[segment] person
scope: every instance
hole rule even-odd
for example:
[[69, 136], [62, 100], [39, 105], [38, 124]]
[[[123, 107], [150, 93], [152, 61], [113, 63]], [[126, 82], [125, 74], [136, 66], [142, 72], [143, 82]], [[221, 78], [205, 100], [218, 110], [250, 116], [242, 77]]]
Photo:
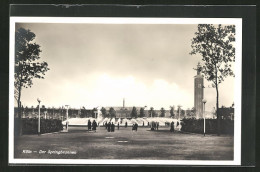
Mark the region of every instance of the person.
[[107, 130], [107, 122], [105, 122], [105, 127]]
[[92, 130], [96, 132], [96, 130], [97, 124], [95, 120], [94, 120], [92, 124]]
[[88, 120], [88, 130], [91, 130], [91, 122], [92, 121]]
[[171, 125], [170, 131], [173, 132], [174, 132], [174, 122], [172, 120]]
[[132, 127], [132, 131], [136, 130], [135, 129], [135, 125], [133, 123]]
[[127, 128], [127, 122], [125, 122], [125, 128]]
[[143, 122], [143, 128], [144, 126], [144, 120]]
[[111, 123], [109, 122], [107, 125], [107, 129], [109, 133], [111, 130]]
[[159, 127], [159, 122], [157, 122], [156, 125], [157, 131]]
[[111, 128], [111, 132], [114, 132], [115, 128], [115, 126], [112, 121]]
[[149, 121], [147, 124], [148, 128], [149, 126]]
[[118, 128], [119, 131], [119, 121], [117, 126]]
[[179, 125], [179, 121], [177, 121], [177, 128]]
[[137, 133], [138, 126], [137, 122], [136, 124], [135, 122], [135, 129]]

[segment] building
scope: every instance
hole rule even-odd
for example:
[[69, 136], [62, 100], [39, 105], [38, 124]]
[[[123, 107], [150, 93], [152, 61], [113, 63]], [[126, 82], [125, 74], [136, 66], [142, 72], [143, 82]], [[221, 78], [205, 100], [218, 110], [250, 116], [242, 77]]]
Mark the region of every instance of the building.
[[199, 63], [198, 63], [197, 67], [196, 71], [197, 69], [197, 74], [194, 78], [194, 106], [197, 120], [198, 118], [203, 118], [203, 105], [202, 101], [204, 97], [204, 79], [202, 75], [201, 74], [201, 67]]

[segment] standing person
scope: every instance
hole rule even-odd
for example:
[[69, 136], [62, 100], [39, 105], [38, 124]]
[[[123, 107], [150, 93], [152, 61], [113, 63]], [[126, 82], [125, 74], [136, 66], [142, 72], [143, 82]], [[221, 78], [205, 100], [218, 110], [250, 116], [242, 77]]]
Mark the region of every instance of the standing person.
[[115, 128], [115, 126], [112, 121], [111, 128], [111, 132], [114, 132]]
[[119, 121], [117, 126], [118, 128], [119, 131]]
[[132, 127], [132, 131], [136, 130], [135, 129], [135, 124], [133, 124]]
[[144, 120], [143, 122], [143, 128], [144, 126]]
[[127, 120], [125, 123], [125, 128], [127, 128]]
[[172, 120], [171, 125], [170, 131], [173, 132], [174, 132], [174, 122]]
[[91, 122], [92, 121], [88, 120], [88, 130], [91, 130]]
[[149, 121], [147, 124], [148, 128], [149, 126]]
[[107, 120], [105, 123], [105, 127], [107, 130]]
[[159, 126], [159, 122], [157, 122], [156, 127], [158, 131]]
[[92, 130], [96, 132], [96, 130], [97, 124], [95, 120], [94, 120], [92, 124]]
[[111, 123], [109, 122], [107, 125], [107, 129], [109, 133], [111, 130]]
[[135, 122], [135, 129], [137, 133], [138, 126], [137, 122], [136, 124]]

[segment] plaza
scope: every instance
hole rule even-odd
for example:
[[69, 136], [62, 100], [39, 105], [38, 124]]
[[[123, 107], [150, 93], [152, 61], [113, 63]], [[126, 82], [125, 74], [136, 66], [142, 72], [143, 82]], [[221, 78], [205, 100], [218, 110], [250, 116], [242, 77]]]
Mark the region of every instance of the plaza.
[[158, 131], [151, 131], [149, 127], [138, 127], [138, 131], [132, 131], [131, 127], [120, 127], [118, 131], [117, 126], [114, 132], [109, 132], [103, 127], [97, 127], [97, 132], [87, 131], [87, 127], [81, 126], [69, 126], [69, 132], [61, 132], [49, 134], [37, 135], [25, 135], [14, 138], [14, 158], [43, 159], [115, 159], [158, 160], [233, 160], [234, 151], [233, 150], [234, 140], [233, 136], [227, 135], [223, 135], [219, 136], [215, 135], [208, 135], [204, 136], [200, 134], [184, 133], [177, 131], [171, 133], [169, 127], [161, 126]]

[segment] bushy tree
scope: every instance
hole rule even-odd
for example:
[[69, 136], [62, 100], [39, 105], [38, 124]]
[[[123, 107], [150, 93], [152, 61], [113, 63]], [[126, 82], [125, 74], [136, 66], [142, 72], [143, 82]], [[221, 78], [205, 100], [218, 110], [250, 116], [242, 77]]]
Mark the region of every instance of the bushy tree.
[[103, 118], [107, 117], [107, 113], [105, 108], [103, 106], [101, 109], [102, 116]]
[[166, 113], [165, 109], [162, 107], [160, 111], [161, 112], [160, 117], [165, 117], [165, 113]]
[[185, 110], [181, 110], [181, 116], [184, 117], [185, 115]]
[[19, 127], [19, 135], [21, 135], [22, 134], [21, 129], [21, 106], [22, 106], [21, 102], [22, 88], [27, 88], [32, 86], [33, 84], [33, 80], [34, 78], [43, 79], [46, 72], [49, 70], [47, 62], [39, 62], [41, 49], [40, 50], [40, 45], [39, 45], [32, 41], [35, 39], [36, 35], [32, 32], [23, 28], [20, 28], [16, 31], [15, 36], [15, 72], [14, 77], [15, 79], [14, 84], [15, 88], [14, 93], [16, 101], [17, 101], [18, 109]]
[[137, 118], [137, 110], [135, 106], [132, 108], [131, 115], [132, 118]]
[[145, 113], [144, 108], [140, 108], [140, 117], [144, 117], [145, 115]]
[[191, 44], [192, 50], [190, 54], [197, 54], [201, 55], [203, 64], [200, 70], [204, 75], [206, 79], [212, 83], [212, 87], [216, 88], [216, 104], [218, 124], [218, 130], [220, 130], [220, 118], [218, 113], [219, 105], [219, 84], [222, 83], [227, 76], [234, 76], [232, 69], [232, 63], [235, 62], [235, 49], [234, 45], [235, 39], [235, 25], [229, 25], [223, 26], [220, 24], [217, 26], [210, 24], [199, 24], [197, 33], [195, 31], [195, 36], [192, 40]]
[[175, 115], [174, 113], [175, 107], [174, 106], [170, 106], [170, 114], [173, 119]]
[[116, 112], [112, 106], [109, 110], [110, 117], [112, 118], [116, 117]]

